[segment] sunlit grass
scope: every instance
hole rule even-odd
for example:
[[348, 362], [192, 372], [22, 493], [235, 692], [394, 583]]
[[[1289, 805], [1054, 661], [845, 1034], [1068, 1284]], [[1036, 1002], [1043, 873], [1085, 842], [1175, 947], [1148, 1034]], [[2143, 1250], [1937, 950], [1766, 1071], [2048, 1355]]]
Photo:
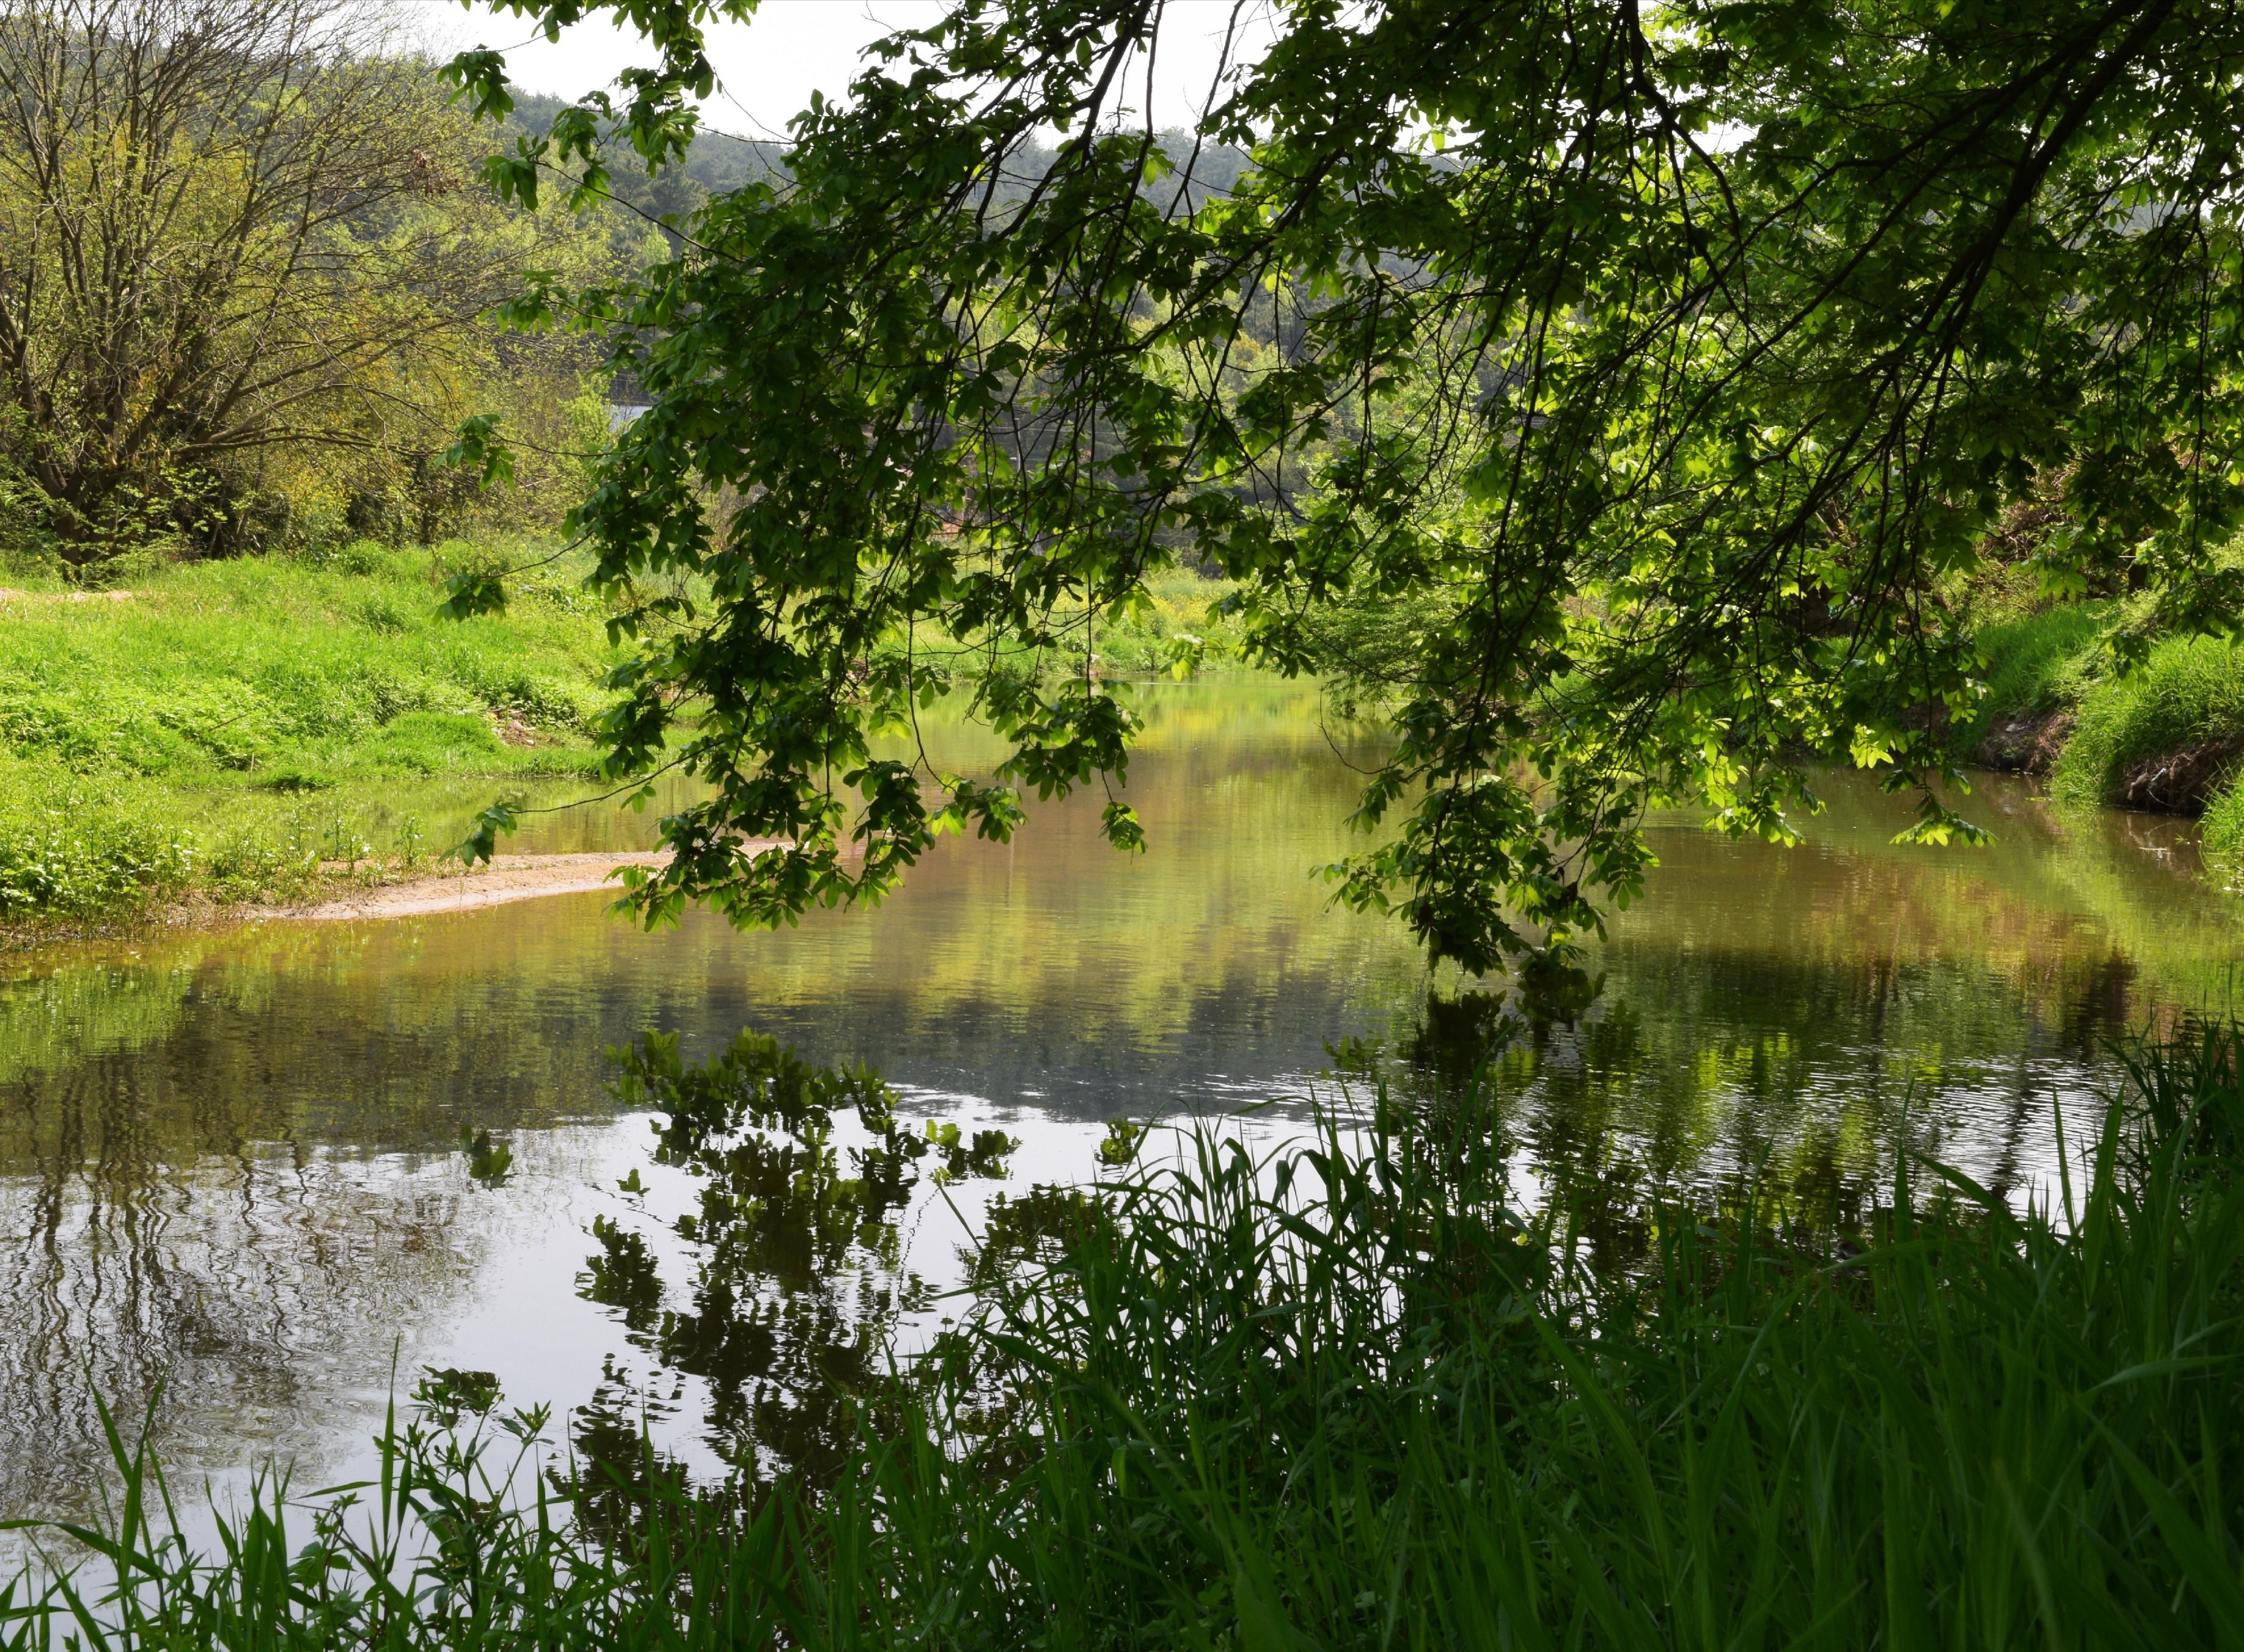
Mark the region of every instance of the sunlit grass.
[[0, 637], [0, 920], [99, 919], [193, 893], [230, 900], [289, 893], [319, 861], [415, 856], [450, 845], [419, 842], [399, 825], [379, 833], [352, 789], [469, 776], [510, 781], [588, 775], [594, 764], [591, 723], [610, 697], [601, 682], [614, 659], [602, 614], [566, 571], [524, 576], [508, 613], [460, 623], [438, 617], [445, 570], [465, 559], [501, 555], [492, 547], [392, 551], [369, 543], [347, 547], [321, 559], [248, 558], [160, 569], [121, 598], [54, 591], [7, 600]]
[[1969, 715], [1959, 718], [1957, 733], [1963, 746], [1975, 749], [1997, 719], [2050, 713], [2076, 702], [2092, 678], [2103, 638], [2112, 621], [2111, 603], [2100, 603], [2054, 606], [1999, 619], [1981, 628], [1976, 639], [1985, 660], [1986, 694]]
[[2129, 765], [2209, 741], [2244, 738], [2244, 650], [2222, 639], [2172, 639], [2156, 646], [2139, 671], [2122, 675], [2115, 668], [2105, 673], [2078, 698], [2077, 723], [2052, 774], [2052, 784], [2060, 792], [2086, 799], [2109, 799]]
[[318, 561], [276, 557], [192, 563], [161, 570], [123, 599], [10, 601], [0, 635], [0, 745], [17, 762], [46, 764], [83, 776], [154, 777], [183, 782], [310, 790], [348, 779], [466, 772], [496, 773], [551, 772], [557, 745], [587, 745], [591, 723], [610, 698], [599, 680], [614, 658], [598, 607], [566, 577], [524, 577], [507, 613], [461, 622], [438, 616], [448, 568], [494, 552], [462, 546], [393, 551], [366, 543]]

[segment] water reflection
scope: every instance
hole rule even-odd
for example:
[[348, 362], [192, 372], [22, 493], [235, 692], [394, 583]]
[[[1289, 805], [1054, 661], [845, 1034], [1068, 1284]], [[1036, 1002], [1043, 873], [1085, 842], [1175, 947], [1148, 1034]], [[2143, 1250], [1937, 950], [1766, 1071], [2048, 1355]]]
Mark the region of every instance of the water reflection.
[[196, 1418], [198, 1431], [317, 1453], [332, 1393], [363, 1384], [387, 1355], [377, 1335], [355, 1348], [325, 1333], [336, 1325], [410, 1326], [434, 1303], [457, 1297], [489, 1233], [454, 1177], [422, 1161], [354, 1162], [279, 1139], [253, 1140], [227, 1117], [166, 1118], [132, 1065], [110, 1057], [44, 1088], [35, 1112], [17, 1095], [5, 1117], [10, 1174], [0, 1183], [0, 1507], [12, 1513], [83, 1508], [108, 1459], [92, 1395], [105, 1394], [130, 1413], [163, 1381], [168, 1412]]
[[1992, 849], [1939, 852], [1892, 846], [1901, 811], [1869, 785], [1837, 777], [1808, 846], [1790, 853], [1728, 842], [1679, 821], [1654, 832], [1662, 864], [1642, 905], [1625, 915], [1588, 962], [1606, 979], [1604, 995], [1582, 1027], [1546, 1029], [1508, 1054], [1498, 1072], [1519, 1129], [1538, 1156], [1556, 1162], [1617, 1143], [1661, 1183], [1757, 1175], [1780, 1184], [1878, 1177], [1901, 1141], [1956, 1163], [1999, 1190], [2036, 1184], [2054, 1170], [2051, 1107], [2068, 1100], [2085, 1107], [2110, 1042], [2156, 1015], [2226, 1008], [2241, 935], [2237, 902], [2203, 884], [2185, 822], [2055, 810], [2017, 780], [1985, 776], [1975, 804], [2002, 832]]
[[[159, 1438], [183, 1485], [274, 1453], [298, 1458], [300, 1482], [348, 1473], [389, 1389], [391, 1359], [496, 1374], [513, 1400], [573, 1407], [577, 1444], [594, 1454], [653, 1418], [679, 1458], [700, 1467], [815, 1466], [884, 1355], [881, 1326], [957, 1277], [960, 1235], [1009, 1187], [1008, 1222], [1065, 1204], [1029, 1190], [1088, 1174], [1108, 1119], [1213, 1112], [1301, 1086], [1349, 1035], [1457, 1075], [1487, 1014], [1449, 980], [1430, 1020], [1426, 975], [1399, 928], [1329, 909], [1309, 869], [1344, 853], [1363, 734], [1328, 741], [1305, 691], [1253, 682], [1154, 690], [1131, 787], [1152, 852], [1119, 858], [1098, 836], [1096, 804], [1043, 807], [1015, 847], [950, 843], [878, 913], [818, 914], [797, 932], [743, 937], [700, 916], [655, 937], [610, 919], [598, 895], [360, 927], [281, 925], [67, 949], [7, 961], [0, 989], [0, 1516], [84, 1511], [101, 1454], [93, 1389], [132, 1411], [164, 1378]], [[2151, 1015], [2225, 1001], [2239, 947], [2235, 903], [2198, 879], [2187, 829], [2172, 822], [2053, 812], [2024, 786], [1991, 782], [1975, 802], [2002, 834], [1990, 851], [1897, 849], [1903, 810], [1842, 776], [1807, 847], [1784, 853], [1663, 821], [1651, 890], [1590, 960], [1607, 986], [1585, 1019], [1517, 1040], [1497, 1065], [1503, 1124], [1536, 1164], [1586, 1167], [1615, 1184], [1757, 1175], [1843, 1204], [1906, 1138], [2006, 1187], [2030, 1186], [2051, 1164], [2051, 1101], [2092, 1083], [2102, 1040]], [[747, 1027], [797, 1047], [809, 1062], [869, 1062], [898, 1088], [886, 1128], [836, 1102], [823, 1120], [737, 1121], [693, 1139], [653, 1136], [639, 1103], [610, 1096], [602, 1050], [660, 1027], [694, 1060]], [[647, 823], [551, 816], [542, 846], [588, 846]], [[944, 761], [966, 767], [991, 755], [955, 730]]]
[[[698, 1258], [684, 1305], [670, 1308], [656, 1257], [639, 1225], [596, 1217], [582, 1295], [615, 1311], [629, 1341], [665, 1372], [700, 1379], [709, 1395], [705, 1426], [727, 1465], [753, 1480], [783, 1472], [828, 1479], [855, 1433], [855, 1413], [889, 1369], [889, 1332], [903, 1317], [925, 1313], [932, 1298], [926, 1281], [907, 1264], [900, 1224], [923, 1178], [948, 1190], [972, 1179], [1002, 1179], [1019, 1141], [1003, 1131], [929, 1122], [916, 1130], [897, 1115], [898, 1095], [868, 1069], [815, 1069], [767, 1036], [745, 1033], [706, 1064], [681, 1064], [675, 1038], [652, 1036], [624, 1055], [618, 1096], [627, 1106], [660, 1109], [653, 1163], [684, 1170], [696, 1183], [696, 1205], [670, 1225]], [[636, 1399], [643, 1415], [646, 1400], [612, 1365], [575, 1430], [584, 1457], [597, 1463], [638, 1457]], [[855, 1123], [857, 1142], [842, 1141], [836, 1126]]]

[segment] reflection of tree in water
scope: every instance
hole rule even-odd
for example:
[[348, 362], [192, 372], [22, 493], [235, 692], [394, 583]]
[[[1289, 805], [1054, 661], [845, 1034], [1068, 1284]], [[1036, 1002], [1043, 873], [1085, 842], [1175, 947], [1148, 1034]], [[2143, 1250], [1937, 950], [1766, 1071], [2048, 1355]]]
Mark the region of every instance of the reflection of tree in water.
[[2068, 958], [2061, 961], [2055, 1044], [2058, 1051], [2078, 1059], [2094, 1059], [2114, 1039], [2125, 1037], [2137, 1028], [2141, 996], [2138, 966], [2115, 947], [2101, 957]]
[[1512, 999], [1478, 992], [1430, 999], [1402, 1055], [1401, 1082], [1422, 1104], [1464, 1096], [1477, 1076], [1486, 1087], [1490, 1123], [1576, 1212], [1575, 1228], [1607, 1265], [1626, 1268], [1645, 1237], [1633, 1230], [1653, 1190], [1721, 1204], [1753, 1197], [1819, 1226], [1849, 1232], [1889, 1196], [1899, 1147], [1951, 1158], [2001, 1193], [2011, 1193], [2046, 1169], [2051, 1096], [2092, 1083], [2092, 1064], [2137, 1013], [2134, 974], [2124, 959], [2062, 958], [2044, 981], [2009, 983], [1969, 965], [1879, 954], [1779, 960], [1710, 947], [1688, 955], [1613, 946], [1604, 954], [1612, 972], [1595, 1003], [1570, 1018], [1523, 1015]]
[[[98, 1393], [130, 1426], [161, 1383], [157, 1440], [176, 1473], [240, 1467], [244, 1438], [283, 1460], [330, 1446], [333, 1416], [314, 1400], [361, 1389], [386, 1367], [395, 1336], [465, 1273], [457, 1184], [448, 1166], [428, 1182], [388, 1175], [270, 1140], [274, 1121], [172, 1091], [163, 1071], [113, 1051], [98, 1055], [68, 1074], [0, 1087], [0, 1514], [82, 1516], [91, 1512], [110, 1460], [94, 1397]], [[224, 1457], [206, 1460], [203, 1447], [222, 1442]]]
[[[928, 1286], [904, 1265], [900, 1224], [924, 1174], [939, 1184], [973, 1177], [1001, 1177], [1015, 1141], [994, 1129], [963, 1138], [956, 1124], [909, 1129], [895, 1118], [896, 1094], [869, 1071], [815, 1069], [770, 1038], [743, 1033], [729, 1049], [700, 1068], [680, 1063], [675, 1037], [651, 1035], [624, 1055], [618, 1099], [663, 1115], [656, 1157], [700, 1179], [699, 1207], [674, 1225], [699, 1258], [684, 1305], [668, 1305], [656, 1258], [642, 1235], [619, 1222], [596, 1219], [582, 1294], [617, 1312], [630, 1339], [666, 1372], [700, 1378], [710, 1390], [706, 1430], [713, 1446], [750, 1481], [782, 1472], [820, 1482], [835, 1473], [856, 1431], [862, 1408], [887, 1374], [889, 1332], [900, 1317], [928, 1307]], [[620, 1496], [665, 1468], [640, 1460], [639, 1416], [656, 1407], [611, 1363], [594, 1401], [577, 1413], [573, 1433], [582, 1460], [609, 1465]], [[837, 1145], [836, 1120], [854, 1116], [862, 1144]]]

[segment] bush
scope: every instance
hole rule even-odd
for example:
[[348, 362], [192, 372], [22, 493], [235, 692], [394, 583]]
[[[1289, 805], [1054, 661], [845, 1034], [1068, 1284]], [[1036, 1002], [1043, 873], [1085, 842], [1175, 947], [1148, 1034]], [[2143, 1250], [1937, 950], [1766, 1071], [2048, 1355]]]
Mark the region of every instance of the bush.
[[188, 885], [195, 863], [195, 848], [189, 836], [114, 820], [57, 822], [0, 830], [0, 923], [35, 915], [68, 920], [106, 915], [177, 894]]

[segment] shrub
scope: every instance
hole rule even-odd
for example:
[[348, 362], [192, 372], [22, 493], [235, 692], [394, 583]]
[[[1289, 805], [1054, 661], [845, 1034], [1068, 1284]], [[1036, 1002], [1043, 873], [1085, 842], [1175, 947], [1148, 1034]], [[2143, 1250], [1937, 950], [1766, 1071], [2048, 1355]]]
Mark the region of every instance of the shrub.
[[17, 921], [34, 914], [67, 920], [105, 915], [178, 893], [188, 885], [196, 858], [191, 837], [118, 820], [58, 821], [0, 831], [0, 921]]

